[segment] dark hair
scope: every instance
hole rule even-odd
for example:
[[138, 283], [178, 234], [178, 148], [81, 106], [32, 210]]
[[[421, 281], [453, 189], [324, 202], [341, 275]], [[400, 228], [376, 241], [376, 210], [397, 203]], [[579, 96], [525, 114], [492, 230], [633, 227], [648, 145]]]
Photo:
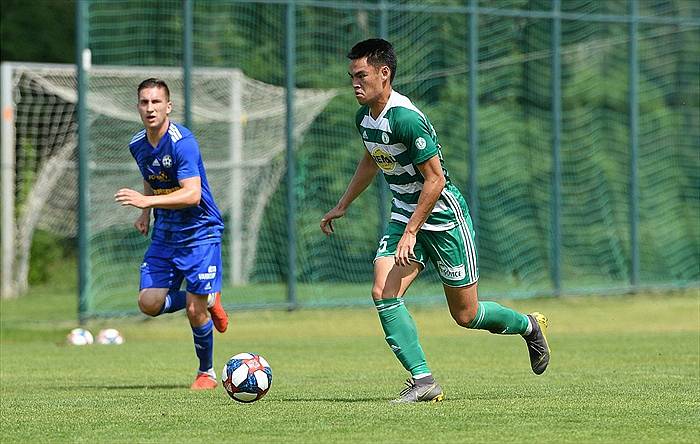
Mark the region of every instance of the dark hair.
[[354, 60], [367, 57], [367, 63], [378, 69], [384, 66], [388, 66], [390, 70], [390, 82], [393, 82], [396, 73], [397, 61], [393, 46], [387, 41], [383, 39], [374, 38], [362, 41], [353, 46], [347, 56], [349, 59]]
[[161, 79], [155, 78], [149, 78], [142, 81], [139, 85], [137, 89], [137, 94], [140, 94], [140, 91], [147, 88], [161, 88], [165, 90], [167, 100], [170, 101], [170, 92], [168, 87], [165, 81]]

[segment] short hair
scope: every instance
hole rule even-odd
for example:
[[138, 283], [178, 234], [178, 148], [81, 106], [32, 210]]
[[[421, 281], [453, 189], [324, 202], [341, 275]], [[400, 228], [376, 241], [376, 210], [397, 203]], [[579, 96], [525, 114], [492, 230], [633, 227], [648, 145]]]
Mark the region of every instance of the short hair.
[[360, 42], [354, 45], [347, 55], [348, 59], [355, 60], [367, 57], [367, 63], [378, 69], [384, 66], [388, 66], [390, 70], [390, 82], [392, 82], [395, 76], [397, 65], [397, 58], [393, 46], [387, 40], [376, 38], [372, 38]]
[[161, 79], [155, 78], [149, 78], [142, 81], [138, 86], [137, 91], [137, 95], [140, 94], [141, 90], [148, 88], [161, 88], [165, 90], [167, 100], [170, 101], [170, 93], [169, 88], [165, 81]]

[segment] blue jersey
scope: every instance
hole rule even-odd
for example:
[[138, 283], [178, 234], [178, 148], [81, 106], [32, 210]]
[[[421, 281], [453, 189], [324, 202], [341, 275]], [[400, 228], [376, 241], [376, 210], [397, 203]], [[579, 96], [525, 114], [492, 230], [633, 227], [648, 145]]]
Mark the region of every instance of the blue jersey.
[[193, 134], [183, 126], [170, 122], [168, 130], [155, 148], [148, 141], [145, 129], [137, 133], [132, 139], [129, 146], [132, 155], [135, 159], [143, 177], [150, 185], [155, 195], [168, 194], [180, 189], [179, 180], [200, 176], [201, 181], [201, 199], [199, 205], [180, 209], [154, 209], [154, 223], [152, 233], [152, 243], [167, 246], [193, 246], [220, 242], [223, 229], [223, 220], [211, 193], [197, 142]]

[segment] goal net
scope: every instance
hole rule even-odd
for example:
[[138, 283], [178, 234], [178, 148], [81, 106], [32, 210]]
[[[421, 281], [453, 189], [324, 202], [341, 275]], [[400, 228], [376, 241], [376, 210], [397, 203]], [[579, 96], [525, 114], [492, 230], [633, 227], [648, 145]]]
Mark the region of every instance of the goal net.
[[[240, 70], [195, 68], [192, 77], [192, 100], [193, 131], [198, 139], [213, 195], [225, 218], [224, 253], [225, 275], [229, 284], [242, 285], [248, 281], [255, 262], [262, 219], [265, 207], [280, 185], [286, 170], [285, 89], [248, 78]], [[3, 195], [3, 214], [14, 214], [12, 226], [4, 228], [3, 291], [21, 294], [27, 290], [32, 236], [39, 228], [62, 238], [77, 238], [78, 173], [75, 112], [77, 96], [75, 66], [68, 65], [3, 64], [3, 89], [12, 91], [2, 109], [15, 113], [11, 131], [4, 131], [3, 150], [15, 153], [14, 180], [7, 180], [14, 190]], [[138, 283], [138, 266], [148, 242], [132, 228], [139, 211], [114, 204], [114, 192], [122, 186], [142, 190], [142, 179], [127, 147], [131, 136], [143, 127], [136, 109], [136, 87], [142, 79], [153, 76], [161, 77], [169, 84], [173, 106], [172, 120], [183, 122], [183, 87], [180, 68], [95, 66], [89, 70], [88, 100], [89, 156], [89, 253], [90, 275], [88, 314], [107, 314], [133, 309], [133, 299]], [[305, 131], [335, 94], [334, 90], [298, 89], [295, 93], [295, 140], [300, 141]]]

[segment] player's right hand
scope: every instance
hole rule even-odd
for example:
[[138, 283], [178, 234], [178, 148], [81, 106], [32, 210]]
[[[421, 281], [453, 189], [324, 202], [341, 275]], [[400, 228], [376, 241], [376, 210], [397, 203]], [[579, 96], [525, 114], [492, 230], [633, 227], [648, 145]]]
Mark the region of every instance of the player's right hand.
[[134, 224], [135, 228], [144, 236], [148, 235], [150, 223], [150, 212], [144, 211], [137, 219]]
[[329, 235], [334, 232], [334, 228], [332, 222], [335, 219], [343, 217], [346, 211], [341, 209], [336, 206], [325, 214], [322, 218], [320, 222], [320, 227], [324, 234]]

